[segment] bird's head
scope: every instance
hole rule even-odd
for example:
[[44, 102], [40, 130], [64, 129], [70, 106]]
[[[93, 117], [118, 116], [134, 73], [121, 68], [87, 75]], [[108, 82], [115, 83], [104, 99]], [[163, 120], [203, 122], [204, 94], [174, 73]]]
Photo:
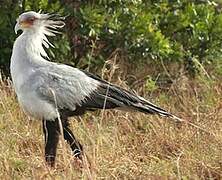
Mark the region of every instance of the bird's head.
[[35, 32], [40, 30], [45, 34], [49, 36], [53, 36], [56, 32], [57, 33], [56, 29], [59, 28], [61, 28], [66, 24], [63, 22], [64, 18], [56, 14], [46, 14], [38, 13], [33, 11], [29, 11], [22, 14], [17, 18], [17, 22], [15, 26], [15, 32], [17, 35], [18, 30], [22, 30], [23, 32], [28, 31]]

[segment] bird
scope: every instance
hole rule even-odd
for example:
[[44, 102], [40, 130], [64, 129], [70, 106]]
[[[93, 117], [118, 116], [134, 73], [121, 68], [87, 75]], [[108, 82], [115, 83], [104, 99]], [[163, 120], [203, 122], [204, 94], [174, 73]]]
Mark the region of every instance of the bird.
[[[13, 86], [17, 96], [18, 102], [20, 106], [28, 116], [38, 119], [42, 122], [45, 146], [44, 153], [45, 161], [48, 166], [55, 167], [56, 153], [59, 137], [63, 130], [63, 137], [70, 146], [73, 156], [81, 160], [83, 153], [83, 147], [74, 135], [69, 125], [69, 118], [73, 116], [80, 116], [89, 111], [93, 111], [99, 109], [117, 109], [132, 110], [148, 114], [154, 114], [179, 120], [179, 118], [154, 104], [135, 93], [113, 84], [89, 72], [67, 65], [50, 61], [45, 49], [53, 46], [48, 39], [49, 36], [56, 36], [60, 29], [66, 26], [64, 22], [65, 18], [57, 14], [30, 11], [22, 13], [18, 18], [14, 29], [16, 35], [19, 30], [23, 31], [16, 39], [13, 46], [10, 66], [10, 70]], [[59, 121], [61, 119], [62, 129], [61, 127]]]

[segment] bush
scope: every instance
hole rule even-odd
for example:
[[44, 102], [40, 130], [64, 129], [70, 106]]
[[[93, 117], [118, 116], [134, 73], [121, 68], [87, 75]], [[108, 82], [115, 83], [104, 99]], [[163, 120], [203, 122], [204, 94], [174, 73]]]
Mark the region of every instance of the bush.
[[144, 0], [98, 0], [92, 1], [54, 0], [53, 1], [41, 0], [34, 1], [30, 0], [23, 1], [23, 7], [18, 1], [14, 4], [8, 0], [5, 7], [1, 6], [1, 14], [3, 18], [0, 21], [1, 44], [0, 55], [0, 65], [5, 71], [9, 63], [13, 41], [15, 37], [13, 32], [13, 27], [16, 17], [22, 10], [37, 10], [42, 9], [46, 12], [58, 12], [64, 15], [68, 15], [66, 30], [66, 35], [58, 37], [59, 41], [56, 44], [56, 50], [50, 51], [50, 55], [60, 61], [80, 66], [94, 68], [98, 66], [102, 66], [105, 60], [117, 49], [121, 50], [129, 63], [141, 64], [142, 63], [166, 61], [164, 63], [178, 63], [184, 65], [184, 69], [188, 71], [190, 75], [195, 76], [199, 69], [196, 61], [201, 64], [208, 64], [221, 57], [222, 23], [222, 16], [219, 4], [213, 1], [196, 1], [192, 0], [172, 1], [162, 0], [164, 1]]

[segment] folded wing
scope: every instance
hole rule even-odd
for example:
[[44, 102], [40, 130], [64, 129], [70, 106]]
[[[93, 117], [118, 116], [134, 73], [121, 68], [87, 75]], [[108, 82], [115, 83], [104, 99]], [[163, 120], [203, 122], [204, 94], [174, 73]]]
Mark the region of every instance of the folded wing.
[[135, 110], [145, 113], [153, 114], [157, 114], [163, 116], [173, 116], [163, 109], [153, 104], [141, 97], [129, 91], [122, 88], [109, 83], [103, 80], [98, 77], [91, 74], [69, 66], [56, 64], [52, 64], [54, 65], [50, 67], [39, 68], [36, 74], [40, 75], [37, 81], [36, 91], [42, 99], [49, 101], [51, 103], [55, 103], [55, 97], [56, 99], [58, 108], [61, 110], [65, 110], [72, 112], [78, 111], [80, 108], [82, 113], [86, 110], [99, 109], [103, 109], [121, 108]]

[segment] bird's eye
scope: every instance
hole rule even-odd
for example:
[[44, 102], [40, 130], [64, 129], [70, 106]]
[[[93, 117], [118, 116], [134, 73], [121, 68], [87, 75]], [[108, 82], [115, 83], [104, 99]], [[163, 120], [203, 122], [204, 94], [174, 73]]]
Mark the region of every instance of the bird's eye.
[[29, 21], [33, 22], [35, 19], [34, 17], [30, 18], [29, 17]]
[[37, 19], [35, 17], [31, 17], [26, 20], [30, 23], [32, 23]]

